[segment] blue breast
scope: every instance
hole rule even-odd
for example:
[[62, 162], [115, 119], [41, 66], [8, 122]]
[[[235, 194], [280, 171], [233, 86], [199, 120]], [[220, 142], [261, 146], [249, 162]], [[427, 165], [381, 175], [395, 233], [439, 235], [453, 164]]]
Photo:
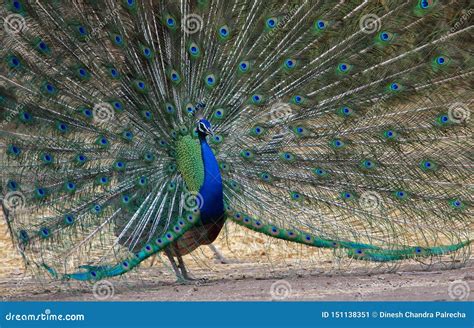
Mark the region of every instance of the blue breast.
[[211, 149], [204, 138], [200, 138], [201, 152], [204, 165], [204, 181], [199, 191], [202, 197], [201, 220], [203, 224], [214, 223], [224, 219], [224, 210], [223, 191], [222, 180], [219, 169], [218, 163]]

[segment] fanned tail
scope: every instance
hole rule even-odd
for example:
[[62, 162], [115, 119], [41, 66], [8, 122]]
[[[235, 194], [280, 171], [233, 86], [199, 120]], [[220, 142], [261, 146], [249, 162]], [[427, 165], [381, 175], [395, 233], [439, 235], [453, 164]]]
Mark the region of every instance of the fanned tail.
[[181, 236], [191, 228], [195, 226], [199, 220], [199, 214], [193, 213], [189, 213], [185, 218], [177, 220], [176, 224], [162, 236], [157, 238], [144, 246], [141, 250], [137, 251], [133, 257], [123, 260], [122, 262], [112, 266], [91, 266], [85, 265], [78, 267], [86, 270], [63, 275], [62, 279], [71, 279], [83, 281], [92, 281], [121, 275], [130, 271], [152, 255], [162, 251], [172, 243], [178, 241]]
[[[472, 41], [471, 8], [461, 1], [453, 5], [438, 1], [386, 1], [382, 4], [346, 2], [326, 6], [309, 1], [294, 8], [283, 6], [284, 15], [268, 14], [260, 7], [261, 16], [250, 16], [243, 30], [255, 38], [243, 41], [246, 64], [252, 63], [251, 77], [232, 85], [232, 90], [247, 95], [231, 104], [218, 124], [225, 136], [218, 155], [226, 182], [226, 201], [234, 211], [247, 214], [283, 231], [303, 231], [326, 247], [326, 241], [347, 244], [350, 257], [376, 261], [388, 261], [443, 254], [465, 247], [464, 260], [468, 257], [472, 238], [472, 129], [471, 108], [473, 100], [469, 85], [473, 83]], [[258, 17], [264, 17], [268, 29], [258, 30]], [[371, 245], [363, 253], [357, 254], [357, 245]], [[276, 21], [278, 28], [272, 29], [268, 24]]]
[[410, 247], [398, 245], [393, 245], [393, 249], [385, 249], [373, 245], [341, 240], [326, 239], [298, 229], [288, 229], [280, 228], [274, 225], [262, 222], [261, 220], [252, 218], [242, 213], [229, 213], [228, 218], [234, 222], [244, 227], [271, 237], [312, 247], [331, 249], [346, 249], [348, 257], [359, 260], [363, 260], [375, 262], [385, 262], [444, 255], [454, 252], [471, 244], [472, 240], [460, 242], [456, 244], [446, 245], [431, 247], [425, 247], [414, 246]]
[[[227, 207], [251, 219], [253, 230], [258, 222], [277, 231], [273, 236], [284, 239], [292, 230], [300, 242], [307, 235], [316, 247], [347, 249], [349, 257], [372, 261], [388, 261], [446, 254], [471, 245], [473, 227], [472, 202], [472, 86], [474, 73], [472, 55], [472, 5], [467, 1], [315, 1], [165, 1], [14, 1], [2, 1], [0, 16], [8, 21], [0, 31], [0, 160], [2, 194], [13, 236], [29, 264], [50, 276], [86, 280], [121, 275], [164, 247], [167, 233], [178, 240], [182, 232], [173, 231], [179, 219], [196, 209], [187, 202], [203, 182], [203, 165], [197, 150], [196, 111], [211, 123], [215, 133], [208, 141], [219, 162]], [[192, 227], [186, 222], [183, 231]]]

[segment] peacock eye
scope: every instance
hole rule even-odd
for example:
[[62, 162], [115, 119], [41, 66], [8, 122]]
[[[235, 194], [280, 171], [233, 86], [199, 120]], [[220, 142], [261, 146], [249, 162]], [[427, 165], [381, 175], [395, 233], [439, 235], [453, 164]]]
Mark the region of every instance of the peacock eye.
[[271, 29], [275, 28], [275, 27], [277, 23], [277, 22], [276, 18], [272, 17], [273, 18], [269, 18], [266, 20], [266, 24], [267, 28]]

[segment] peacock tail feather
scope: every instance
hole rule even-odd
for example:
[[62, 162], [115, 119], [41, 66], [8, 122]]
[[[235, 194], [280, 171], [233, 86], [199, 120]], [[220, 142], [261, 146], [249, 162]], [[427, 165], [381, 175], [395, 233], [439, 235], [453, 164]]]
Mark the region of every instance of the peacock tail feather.
[[196, 118], [207, 118], [216, 133], [206, 139], [219, 164], [224, 188], [225, 217], [236, 224], [275, 238], [321, 248], [344, 251], [349, 258], [377, 262], [441, 257], [462, 250], [464, 260], [469, 254], [473, 228], [472, 189], [473, 147], [471, 109], [473, 98], [472, 4], [468, 1], [413, 0], [399, 1], [238, 1], [206, 0], [42, 1], [0, 0], [0, 14], [5, 23], [0, 32], [0, 162], [3, 205], [13, 237], [30, 268], [58, 279], [95, 280], [124, 274], [201, 225], [199, 192], [205, 183], [205, 166], [196, 128]]

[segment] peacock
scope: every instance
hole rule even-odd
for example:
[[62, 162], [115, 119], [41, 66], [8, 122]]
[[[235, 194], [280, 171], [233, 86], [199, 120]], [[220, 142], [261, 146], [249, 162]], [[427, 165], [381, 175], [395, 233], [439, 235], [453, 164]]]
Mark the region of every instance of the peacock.
[[124, 275], [152, 256], [165, 253], [179, 278], [190, 279], [182, 257], [203, 245], [211, 245], [228, 222], [272, 238], [340, 253], [354, 263], [386, 263], [417, 260], [464, 262], [469, 258], [473, 227], [473, 144], [470, 110], [473, 99], [473, 51], [472, 4], [468, 1], [417, 0], [337, 1], [303, 0], [159, 0], [70, 0], [1, 0], [0, 9], [3, 25], [0, 34], [0, 162], [3, 205], [11, 235], [31, 271], [58, 280], [94, 281]]

